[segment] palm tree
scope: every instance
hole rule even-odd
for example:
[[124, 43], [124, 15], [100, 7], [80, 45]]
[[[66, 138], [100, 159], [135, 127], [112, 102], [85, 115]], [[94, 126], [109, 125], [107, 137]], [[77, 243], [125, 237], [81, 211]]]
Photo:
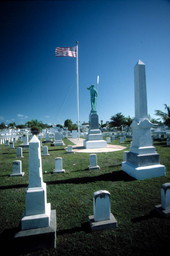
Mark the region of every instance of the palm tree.
[[164, 104], [165, 106], [165, 110], [168, 112], [164, 112], [160, 110], [155, 110], [155, 115], [160, 116], [162, 119], [165, 125], [168, 125], [166, 126], [170, 127], [170, 107], [168, 106], [166, 105], [168, 104]]

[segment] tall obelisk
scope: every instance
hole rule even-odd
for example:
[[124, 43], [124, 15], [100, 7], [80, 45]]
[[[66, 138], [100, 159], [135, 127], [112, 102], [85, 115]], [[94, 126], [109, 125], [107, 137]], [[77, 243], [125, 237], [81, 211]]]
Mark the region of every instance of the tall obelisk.
[[151, 131], [152, 123], [148, 120], [147, 101], [146, 79], [145, 68], [145, 64], [139, 60], [135, 66], [134, 71], [135, 98], [135, 117], [133, 121], [131, 126], [132, 130], [132, 144], [129, 152], [126, 152], [125, 159], [126, 159], [122, 164], [122, 169], [131, 176], [139, 180], [149, 178], [157, 177], [165, 175], [165, 166], [160, 165], [159, 158], [159, 154], [157, 153], [152, 141]]

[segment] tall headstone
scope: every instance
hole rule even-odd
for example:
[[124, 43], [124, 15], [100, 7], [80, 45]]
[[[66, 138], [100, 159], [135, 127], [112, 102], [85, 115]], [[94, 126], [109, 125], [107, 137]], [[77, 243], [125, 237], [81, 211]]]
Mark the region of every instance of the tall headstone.
[[165, 175], [165, 166], [161, 165], [159, 159], [159, 154], [157, 153], [152, 141], [151, 131], [152, 123], [148, 120], [147, 103], [146, 81], [145, 68], [145, 64], [139, 60], [135, 66], [134, 73], [135, 95], [135, 117], [131, 125], [132, 131], [132, 142], [131, 146], [130, 151], [126, 153], [126, 160], [122, 164], [122, 168], [126, 173], [135, 178], [139, 180], [156, 177], [163, 176]]
[[[25, 239], [25, 245], [29, 244], [29, 247], [34, 246], [41, 248], [42, 247], [56, 247], [56, 211], [51, 209], [51, 204], [47, 202], [47, 194], [46, 183], [43, 182], [42, 169], [41, 148], [39, 139], [34, 135], [30, 142], [29, 147], [29, 184], [28, 188], [26, 192], [26, 206], [23, 218], [21, 220], [21, 231], [17, 233], [15, 237], [19, 239], [20, 238]], [[29, 241], [33, 241], [32, 245]]]
[[110, 199], [110, 194], [108, 191], [104, 190], [99, 190], [94, 193], [93, 200], [93, 215], [91, 216], [89, 216], [89, 220], [91, 227], [92, 231], [93, 230], [112, 229], [118, 227], [117, 222], [115, 218], [111, 212]]
[[107, 143], [104, 139], [103, 141], [103, 136], [101, 131], [99, 128], [99, 118], [96, 109], [96, 107], [97, 91], [93, 84], [88, 88], [86, 89], [90, 90], [91, 100], [91, 111], [89, 117], [89, 129], [88, 133], [87, 138], [84, 142], [84, 146], [86, 149], [103, 148], [107, 147]]

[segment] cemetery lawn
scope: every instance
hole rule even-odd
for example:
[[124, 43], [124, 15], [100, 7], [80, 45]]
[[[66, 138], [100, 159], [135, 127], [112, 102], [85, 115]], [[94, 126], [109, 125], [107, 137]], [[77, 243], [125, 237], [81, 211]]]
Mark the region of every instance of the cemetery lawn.
[[[97, 154], [99, 164], [102, 169], [90, 171], [87, 169], [89, 164], [89, 154], [83, 153], [78, 153], [72, 154], [65, 153], [64, 147], [53, 147], [48, 144], [50, 156], [42, 156], [43, 174], [43, 178], [47, 185], [47, 201], [51, 203], [52, 209], [56, 209], [57, 217], [57, 248], [44, 249], [34, 252], [25, 252], [15, 247], [13, 236], [19, 229], [19, 225], [25, 206], [25, 194], [28, 184], [28, 149], [23, 149], [24, 158], [22, 160], [23, 170], [26, 176], [20, 177], [10, 177], [9, 174], [12, 173], [12, 163], [16, 159], [16, 149], [10, 149], [6, 146], [0, 144], [0, 227], [1, 253], [5, 251], [5, 255], [47, 255], [70, 256], [75, 255], [86, 256], [97, 255], [108, 256], [112, 255], [116, 256], [133, 255], [163, 255], [163, 253], [169, 251], [170, 239], [170, 218], [164, 218], [154, 211], [154, 206], [161, 203], [160, 190], [162, 184], [170, 181], [170, 147], [167, 147], [165, 141], [156, 141], [154, 144], [160, 156], [160, 163], [166, 166], [166, 177], [162, 177], [139, 181], [135, 180], [124, 173], [121, 169], [121, 163], [123, 159], [123, 151], [108, 153], [101, 153]], [[88, 216], [93, 215], [93, 192], [102, 189], [108, 190], [111, 194], [111, 211], [117, 220], [118, 224], [118, 228], [114, 230], [108, 230], [91, 232], [88, 223]], [[53, 174], [54, 164], [54, 159], [59, 156], [63, 158], [63, 167], [67, 172], [60, 174]], [[126, 140], [122, 145], [129, 148], [130, 141]], [[64, 144], [71, 144], [67, 139]], [[114, 144], [120, 144], [117, 140]]]

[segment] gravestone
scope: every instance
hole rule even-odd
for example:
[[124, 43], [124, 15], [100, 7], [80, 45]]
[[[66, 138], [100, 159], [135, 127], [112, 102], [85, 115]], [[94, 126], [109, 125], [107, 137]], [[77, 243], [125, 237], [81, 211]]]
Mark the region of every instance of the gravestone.
[[126, 138], [122, 136], [121, 138], [120, 136], [120, 143], [124, 143], [125, 139]]
[[20, 160], [15, 160], [14, 162], [13, 160], [12, 170], [12, 174], [9, 175], [11, 176], [24, 176], [24, 172], [22, 172], [22, 161]]
[[22, 137], [23, 143], [19, 146], [22, 147], [29, 147], [28, 136], [28, 134], [24, 134]]
[[78, 134], [77, 130], [72, 130], [72, 138], [75, 139], [79, 137]]
[[111, 212], [110, 199], [110, 194], [108, 191], [104, 190], [99, 190], [94, 193], [93, 200], [93, 215], [91, 216], [89, 216], [89, 220], [92, 231], [97, 230], [109, 229], [113, 229], [117, 227], [118, 226], [117, 222], [115, 218]]
[[158, 212], [167, 217], [170, 217], [170, 183], [166, 183], [162, 185], [161, 190], [161, 204], [156, 206], [155, 207]]
[[10, 142], [9, 145], [11, 149], [12, 149], [16, 148], [14, 146], [14, 142]]
[[53, 173], [62, 173], [66, 171], [63, 169], [63, 161], [62, 157], [58, 157], [56, 158], [55, 159], [55, 171], [54, 169]]
[[17, 157], [21, 158], [25, 157], [23, 155], [23, 152], [22, 147], [17, 147], [16, 154]]
[[154, 177], [165, 176], [166, 171], [165, 166], [160, 164], [159, 158], [159, 154], [157, 153], [152, 141], [151, 131], [152, 123], [148, 120], [147, 103], [146, 83], [145, 68], [145, 64], [139, 60], [135, 67], [134, 71], [135, 89], [135, 117], [131, 125], [132, 131], [132, 143], [130, 149], [130, 151], [126, 153], [126, 161], [122, 162], [122, 169], [128, 174], [136, 179], [140, 180]]
[[42, 166], [41, 151], [40, 142], [36, 135], [34, 135], [30, 142], [29, 147], [29, 184], [28, 188], [26, 192], [26, 205], [24, 214], [21, 220], [21, 230], [15, 236], [15, 238], [22, 241], [22, 245], [29, 248], [33, 248], [56, 247], [56, 211], [51, 209], [51, 204], [47, 202], [47, 194], [46, 183], [43, 182], [42, 170]]
[[106, 141], [107, 143], [111, 143], [111, 138], [110, 137], [106, 137]]
[[49, 156], [48, 150], [48, 146], [43, 146], [42, 149], [43, 150], [42, 155], [45, 156]]
[[69, 153], [74, 153], [72, 145], [68, 145], [66, 149], [66, 152]]
[[57, 146], [63, 146], [64, 144], [62, 140], [62, 134], [60, 132], [56, 132], [55, 134], [54, 145]]
[[100, 169], [99, 165], [97, 163], [97, 155], [95, 154], [90, 154], [89, 161], [90, 161], [89, 170], [96, 169]]

